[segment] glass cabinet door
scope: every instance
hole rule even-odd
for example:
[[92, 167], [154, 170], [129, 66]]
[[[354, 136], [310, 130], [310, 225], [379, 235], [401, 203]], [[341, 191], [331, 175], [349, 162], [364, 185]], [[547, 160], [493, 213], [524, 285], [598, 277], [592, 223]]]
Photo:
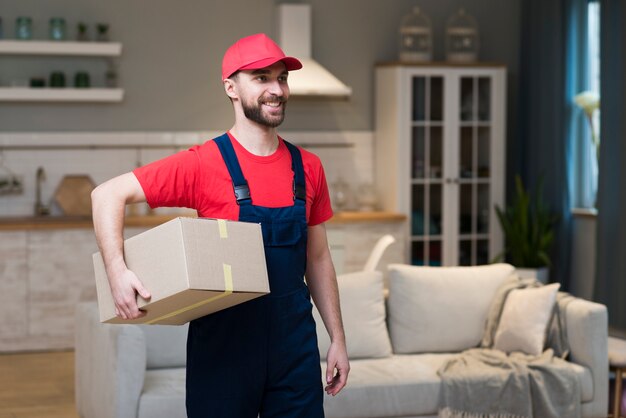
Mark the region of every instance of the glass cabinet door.
[[491, 158], [492, 128], [490, 103], [492, 86], [490, 77], [460, 77], [459, 115], [458, 174], [459, 193], [458, 200], [459, 215], [458, 224], [458, 265], [465, 265], [485, 264], [489, 262], [489, 238], [492, 225], [490, 225], [491, 179]]
[[411, 245], [410, 254], [412, 264], [438, 266], [443, 264], [443, 207], [444, 137], [443, 121], [444, 109], [444, 80], [442, 76], [414, 76], [412, 80], [411, 139], [411, 188], [410, 193]]

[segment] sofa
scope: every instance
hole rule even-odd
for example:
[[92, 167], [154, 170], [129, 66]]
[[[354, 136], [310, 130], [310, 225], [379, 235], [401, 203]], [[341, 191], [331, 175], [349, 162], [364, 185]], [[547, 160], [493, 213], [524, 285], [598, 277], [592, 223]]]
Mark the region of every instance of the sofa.
[[[347, 387], [336, 397], [325, 396], [324, 407], [327, 418], [346, 418], [437, 417], [441, 380], [437, 372], [444, 363], [462, 351], [480, 345], [489, 308], [497, 290], [515, 271], [508, 263], [473, 267], [418, 267], [402, 265], [390, 265], [387, 279], [379, 272], [366, 271], [341, 275], [338, 279], [343, 317], [351, 365]], [[185, 353], [186, 327], [100, 324], [95, 302], [78, 305], [76, 312], [76, 405], [80, 418], [185, 418]], [[607, 417], [608, 403], [607, 311], [603, 305], [575, 298], [562, 307], [570, 353], [568, 363], [580, 382], [582, 416], [592, 418]], [[323, 360], [329, 343], [317, 310], [313, 308], [318, 327], [318, 342]], [[324, 376], [326, 364], [322, 359], [320, 378]]]

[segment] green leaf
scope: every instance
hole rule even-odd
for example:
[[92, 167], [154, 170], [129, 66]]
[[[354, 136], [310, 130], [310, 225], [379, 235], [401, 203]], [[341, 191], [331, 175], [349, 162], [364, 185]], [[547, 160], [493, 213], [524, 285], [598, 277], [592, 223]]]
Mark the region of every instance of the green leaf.
[[[500, 224], [505, 235], [505, 246], [504, 253], [513, 264], [519, 267], [541, 267], [550, 265], [549, 252], [554, 240], [554, 227], [560, 218], [551, 212], [548, 207], [542, 199], [543, 189], [543, 178], [540, 178], [533, 192], [527, 191], [519, 175], [515, 179], [515, 195], [510, 205], [503, 209], [496, 205], [495, 210]], [[496, 259], [502, 259], [502, 253]]]

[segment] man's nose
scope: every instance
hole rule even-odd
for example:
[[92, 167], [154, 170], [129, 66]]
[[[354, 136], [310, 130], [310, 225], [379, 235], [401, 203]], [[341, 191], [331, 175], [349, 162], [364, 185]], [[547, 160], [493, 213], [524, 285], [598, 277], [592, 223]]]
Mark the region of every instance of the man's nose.
[[268, 87], [268, 92], [274, 95], [281, 97], [285, 95], [285, 89], [286, 89], [285, 85], [277, 80], [274, 80], [276, 81], [271, 82]]

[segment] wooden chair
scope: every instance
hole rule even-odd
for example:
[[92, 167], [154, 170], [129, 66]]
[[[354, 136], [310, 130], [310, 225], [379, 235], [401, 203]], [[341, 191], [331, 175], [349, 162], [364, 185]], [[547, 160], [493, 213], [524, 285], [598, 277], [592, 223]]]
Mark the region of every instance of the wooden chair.
[[395, 238], [388, 234], [381, 237], [377, 242], [373, 248], [363, 268], [363, 271], [375, 271], [380, 260], [383, 254], [388, 246], [395, 242]]
[[609, 362], [610, 368], [615, 374], [615, 391], [613, 413], [612, 418], [622, 418], [622, 380], [624, 376], [624, 372], [626, 371], [626, 340], [618, 339], [619, 338], [609, 337], [608, 340]]

